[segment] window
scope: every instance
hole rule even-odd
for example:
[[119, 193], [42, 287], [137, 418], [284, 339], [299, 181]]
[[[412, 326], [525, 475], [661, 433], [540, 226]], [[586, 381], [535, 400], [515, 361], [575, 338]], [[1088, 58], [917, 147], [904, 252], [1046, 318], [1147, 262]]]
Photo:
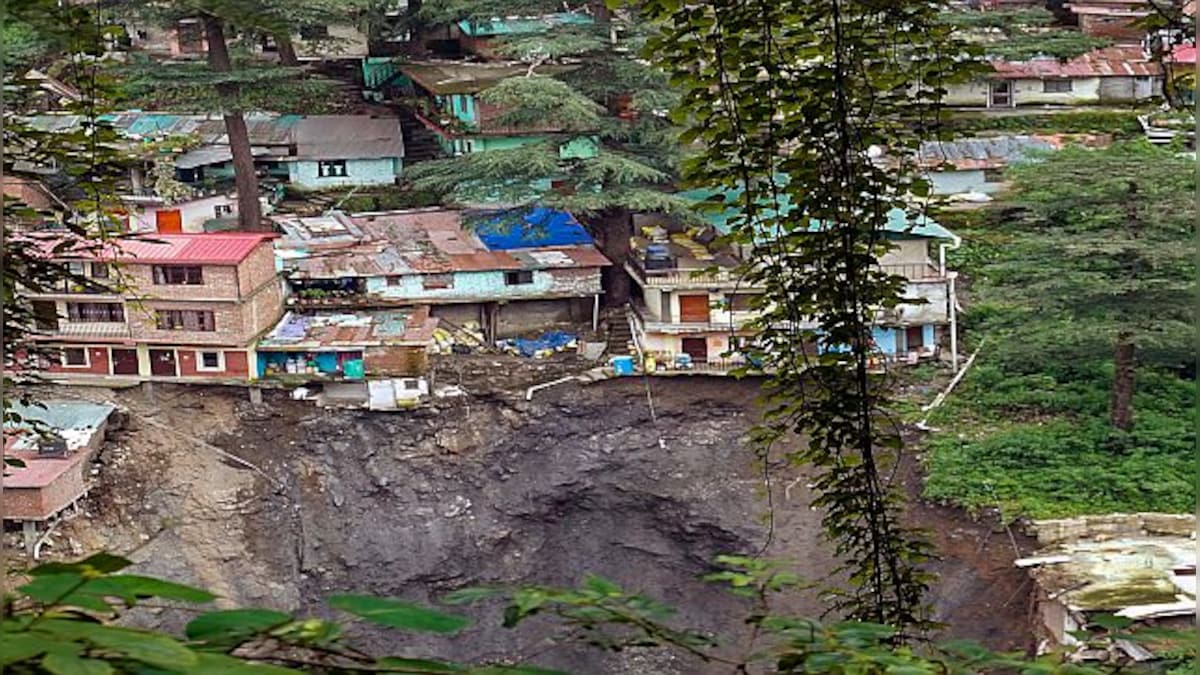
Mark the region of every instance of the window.
[[300, 27], [300, 37], [305, 40], [317, 40], [326, 39], [330, 37], [328, 26], [324, 25], [308, 25]]
[[155, 284], [172, 285], [203, 285], [202, 267], [197, 266], [153, 266], [153, 278]]
[[505, 281], [506, 285], [524, 285], [533, 283], [533, 272], [528, 270], [522, 270], [520, 271], [510, 271], [505, 273]]
[[1072, 80], [1045, 80], [1043, 83], [1043, 89], [1044, 93], [1068, 93], [1072, 91]]
[[346, 160], [323, 160], [318, 162], [318, 177], [347, 177], [347, 173]]
[[983, 173], [985, 182], [994, 183], [1002, 182], [1004, 179], [1004, 169], [994, 168], [996, 169], [984, 169]]
[[63, 366], [68, 367], [90, 367], [88, 351], [84, 348], [63, 348], [61, 351], [61, 361]]
[[419, 382], [414, 379], [405, 379], [403, 382], [403, 387], [405, 390], [412, 391], [419, 390]]
[[67, 302], [67, 315], [70, 322], [89, 323], [120, 323], [125, 321], [122, 303], [105, 303]]
[[109, 266], [105, 263], [92, 262], [90, 266], [92, 278], [101, 279], [108, 279], [110, 276]]
[[43, 331], [57, 331], [59, 327], [59, 320], [56, 303], [52, 301], [32, 301], [32, 311], [36, 328]]
[[198, 371], [219, 371], [224, 370], [223, 353], [219, 351], [202, 351], [197, 353], [198, 357], [196, 367]]
[[156, 326], [161, 330], [179, 330], [211, 332], [216, 330], [214, 312], [207, 310], [158, 310]]
[[727, 300], [730, 310], [736, 312], [744, 312], [753, 310], [754, 294], [740, 293], [736, 293], [727, 295]]
[[218, 204], [214, 206], [214, 213], [216, 218], [221, 218], [232, 215], [233, 209], [231, 204]]
[[386, 282], [389, 287], [401, 286], [401, 276], [386, 276]]
[[453, 275], [449, 274], [431, 274], [422, 276], [422, 281], [424, 290], [436, 290], [449, 289], [453, 288]]

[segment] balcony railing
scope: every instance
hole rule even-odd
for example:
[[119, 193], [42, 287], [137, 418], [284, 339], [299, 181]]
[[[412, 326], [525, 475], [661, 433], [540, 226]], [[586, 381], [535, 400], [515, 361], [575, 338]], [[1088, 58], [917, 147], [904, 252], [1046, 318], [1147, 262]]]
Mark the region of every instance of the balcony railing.
[[133, 335], [127, 322], [78, 322], [60, 321], [57, 330], [46, 330], [45, 335], [51, 337], [82, 338], [129, 338]]
[[627, 266], [631, 274], [641, 280], [645, 286], [659, 288], [732, 286], [738, 284], [742, 276], [728, 270], [718, 270], [714, 272], [706, 270], [688, 270], [672, 269], [662, 270], [646, 269], [642, 261], [634, 257], [628, 261]]

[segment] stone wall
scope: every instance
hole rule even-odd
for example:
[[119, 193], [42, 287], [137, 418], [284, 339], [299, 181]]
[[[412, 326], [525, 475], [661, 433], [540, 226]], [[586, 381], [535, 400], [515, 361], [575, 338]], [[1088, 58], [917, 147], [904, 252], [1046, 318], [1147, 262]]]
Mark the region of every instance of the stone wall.
[[1192, 514], [1134, 513], [1130, 514], [1113, 514], [1052, 520], [1033, 521], [1027, 528], [1029, 535], [1037, 537], [1039, 545], [1046, 546], [1083, 539], [1138, 537], [1149, 536], [1194, 536], [1196, 529], [1196, 518]]

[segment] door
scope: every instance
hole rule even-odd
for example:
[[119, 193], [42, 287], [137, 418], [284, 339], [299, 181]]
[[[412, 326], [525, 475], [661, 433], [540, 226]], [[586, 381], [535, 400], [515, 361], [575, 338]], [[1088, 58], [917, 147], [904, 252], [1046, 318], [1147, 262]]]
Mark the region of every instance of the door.
[[113, 348], [111, 352], [112, 375], [139, 375], [139, 370], [138, 358], [136, 349], [125, 349]]
[[922, 326], [908, 327], [905, 332], [906, 349], [908, 352], [919, 351], [924, 347], [923, 339], [924, 333]]
[[156, 229], [158, 233], [167, 234], [182, 233], [182, 224], [181, 211], [176, 208], [171, 210], [160, 210], [156, 212]]
[[59, 320], [56, 303], [52, 301], [32, 301], [32, 310], [36, 329], [40, 331], [55, 332], [59, 330]]
[[1012, 82], [1007, 80], [991, 82], [989, 88], [989, 107], [1013, 107]]
[[708, 323], [710, 310], [708, 294], [702, 295], [679, 295], [680, 313], [680, 321], [684, 323]]
[[176, 357], [174, 350], [166, 349], [151, 349], [149, 352], [151, 364], [151, 371], [152, 375], [157, 376], [172, 377], [177, 376]]
[[707, 339], [702, 338], [681, 338], [681, 345], [682, 351], [690, 355], [694, 363], [707, 363], [708, 358], [707, 349]]

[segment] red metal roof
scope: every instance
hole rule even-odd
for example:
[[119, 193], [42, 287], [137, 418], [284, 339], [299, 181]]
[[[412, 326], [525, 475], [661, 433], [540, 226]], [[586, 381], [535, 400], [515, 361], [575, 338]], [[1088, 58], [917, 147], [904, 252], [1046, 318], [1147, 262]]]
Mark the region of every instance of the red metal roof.
[[1148, 60], [1141, 46], [1116, 46], [1096, 50], [1064, 62], [1054, 58], [1036, 59], [1020, 62], [998, 60], [992, 61], [993, 77], [1008, 79], [1036, 79], [1055, 78], [1161, 76], [1160, 66]]
[[100, 245], [80, 239], [77, 244], [60, 248], [63, 238], [42, 239], [44, 250], [55, 258], [81, 260], [102, 260], [126, 263], [185, 263], [219, 265], [235, 265], [245, 259], [259, 246], [277, 236], [270, 233], [221, 232], [197, 234], [149, 234], [117, 238]]
[[1171, 60], [1175, 63], [1184, 64], [1196, 64], [1197, 47], [1193, 45], [1177, 45], [1173, 51]]

